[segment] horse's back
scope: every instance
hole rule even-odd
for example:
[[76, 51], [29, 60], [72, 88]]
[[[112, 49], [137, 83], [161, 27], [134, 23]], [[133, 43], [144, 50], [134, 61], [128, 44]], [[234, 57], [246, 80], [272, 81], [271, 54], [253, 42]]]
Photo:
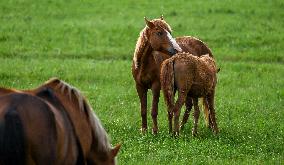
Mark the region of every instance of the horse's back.
[[199, 56], [206, 54], [209, 54], [210, 57], [213, 57], [213, 55], [210, 49], [204, 42], [197, 38], [189, 36], [184, 36], [182, 37], [178, 37], [177, 36], [176, 41], [179, 45], [182, 48], [183, 52], [191, 53], [192, 55]]
[[[53, 114], [50, 110], [50, 108], [45, 102], [38, 98], [34, 96], [27, 94], [17, 93], [13, 93], [0, 97], [0, 105], [1, 103], [0, 112], [0, 119], [2, 136], [0, 143], [1, 146], [5, 146], [1, 152], [1, 155], [6, 162], [13, 161], [14, 157], [9, 157], [9, 153], [13, 153], [17, 154], [25, 160], [25, 161], [20, 160], [22, 165], [24, 161], [28, 164], [34, 163], [37, 164], [54, 164], [56, 157], [56, 132], [55, 119]], [[22, 152], [18, 152], [19, 149]], [[16, 132], [22, 132], [20, 133], [15, 133]]]

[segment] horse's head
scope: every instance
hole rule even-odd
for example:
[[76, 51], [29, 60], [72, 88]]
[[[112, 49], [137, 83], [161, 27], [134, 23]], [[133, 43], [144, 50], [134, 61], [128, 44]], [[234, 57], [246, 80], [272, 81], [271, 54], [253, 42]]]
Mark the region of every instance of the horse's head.
[[[92, 143], [90, 152], [87, 156], [86, 163], [92, 165], [113, 165], [117, 164], [116, 161], [116, 157], [120, 149], [121, 145], [122, 144], [117, 144], [116, 147], [112, 148], [108, 138], [108, 136], [100, 122], [99, 118], [96, 116], [94, 112], [92, 113], [91, 122], [93, 134], [93, 143]], [[87, 105], [86, 105], [87, 108], [91, 106]]]
[[168, 24], [164, 21], [163, 17], [162, 17], [159, 19], [155, 19], [150, 21], [145, 18], [147, 17], [144, 17], [147, 26], [146, 29], [146, 33], [148, 41], [154, 50], [163, 52], [167, 54], [173, 55], [177, 53], [177, 52], [181, 52], [182, 50], [175, 40], [172, 36], [171, 34], [171, 30]]
[[120, 144], [115, 147], [111, 149], [106, 153], [100, 152], [102, 151], [97, 151], [97, 153], [92, 153], [88, 159], [87, 157], [87, 164], [96, 165], [113, 165], [117, 164], [116, 161], [116, 156], [119, 150], [121, 145]]

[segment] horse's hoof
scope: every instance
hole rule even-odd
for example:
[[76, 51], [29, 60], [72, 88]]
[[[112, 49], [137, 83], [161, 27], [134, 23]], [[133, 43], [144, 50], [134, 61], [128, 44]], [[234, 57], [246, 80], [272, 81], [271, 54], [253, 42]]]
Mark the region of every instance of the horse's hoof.
[[141, 130], [140, 130], [143, 135], [147, 133], [147, 128], [141, 128]]
[[153, 128], [152, 130], [152, 134], [155, 135], [157, 135], [158, 131], [158, 129], [157, 128]]
[[183, 130], [184, 128], [184, 124], [181, 124], [180, 126], [180, 130]]
[[219, 130], [217, 129], [213, 131], [213, 134], [216, 135], [219, 133]]
[[213, 130], [213, 128], [212, 127], [208, 125], [209, 126], [206, 126], [208, 130]]
[[207, 123], [206, 125], [206, 129], [207, 127], [208, 129], [213, 131], [214, 129], [213, 130], [213, 125], [209, 123]]
[[173, 133], [172, 129], [169, 129], [169, 134], [172, 134]]
[[179, 137], [179, 132], [173, 132], [173, 137]]
[[197, 136], [197, 131], [196, 130], [192, 130], [192, 136], [195, 137]]

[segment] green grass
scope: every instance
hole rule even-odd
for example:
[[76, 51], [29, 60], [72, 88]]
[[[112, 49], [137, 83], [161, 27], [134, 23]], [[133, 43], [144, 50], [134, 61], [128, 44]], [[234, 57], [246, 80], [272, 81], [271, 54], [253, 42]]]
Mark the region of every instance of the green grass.
[[[123, 143], [118, 159], [120, 164], [254, 164], [283, 164], [284, 160], [284, 30], [284, 1], [246, 1], [242, 0], [232, 1], [173, 1], [169, 2], [157, 1], [67, 1], [62, 0], [58, 1], [12, 1], [0, 1], [0, 85], [13, 88], [27, 89], [36, 87], [51, 77], [58, 77], [77, 87], [88, 99], [112, 139], [112, 144]], [[160, 130], [157, 136], [151, 134], [141, 135], [139, 131], [141, 123], [139, 103], [131, 73], [131, 61], [139, 31], [144, 27], [143, 17], [155, 18], [162, 14], [174, 30], [174, 36], [189, 35], [196, 36], [207, 42], [217, 59], [217, 63], [221, 68], [218, 78], [216, 101], [217, 121], [220, 128], [220, 134], [216, 137], [207, 129], [201, 115], [197, 138], [191, 136], [192, 116], [179, 138], [175, 139], [168, 134], [166, 110], [162, 96], [159, 105], [159, 115], [158, 119]], [[149, 112], [148, 119], [151, 128], [151, 118]]]

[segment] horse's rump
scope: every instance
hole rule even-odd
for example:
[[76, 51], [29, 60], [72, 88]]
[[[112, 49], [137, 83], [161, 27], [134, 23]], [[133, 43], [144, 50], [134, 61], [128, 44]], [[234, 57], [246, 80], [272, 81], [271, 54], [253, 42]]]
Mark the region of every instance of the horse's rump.
[[206, 89], [211, 89], [215, 87], [216, 81], [216, 75], [217, 71], [214, 59], [207, 54], [200, 57], [193, 56], [192, 54], [186, 53], [178, 53], [178, 54], [164, 61], [161, 68], [161, 84], [166, 100], [167, 98], [167, 103], [173, 103], [172, 98], [174, 98], [173, 93], [175, 87], [183, 91], [183, 90], [192, 89], [188, 96], [198, 97], [202, 96], [205, 91], [202, 87], [206, 87]]
[[[189, 94], [193, 96], [194, 97], [198, 97], [205, 96], [205, 91], [211, 90], [215, 87], [216, 71], [217, 73], [216, 66], [214, 59], [207, 54], [208, 55], [203, 55], [199, 57], [193, 56], [192, 54], [186, 53], [180, 53], [175, 57], [173, 59], [175, 63], [174, 68], [175, 80], [176, 86], [182, 90], [191, 89]], [[205, 86], [206, 90], [204, 88]]]

